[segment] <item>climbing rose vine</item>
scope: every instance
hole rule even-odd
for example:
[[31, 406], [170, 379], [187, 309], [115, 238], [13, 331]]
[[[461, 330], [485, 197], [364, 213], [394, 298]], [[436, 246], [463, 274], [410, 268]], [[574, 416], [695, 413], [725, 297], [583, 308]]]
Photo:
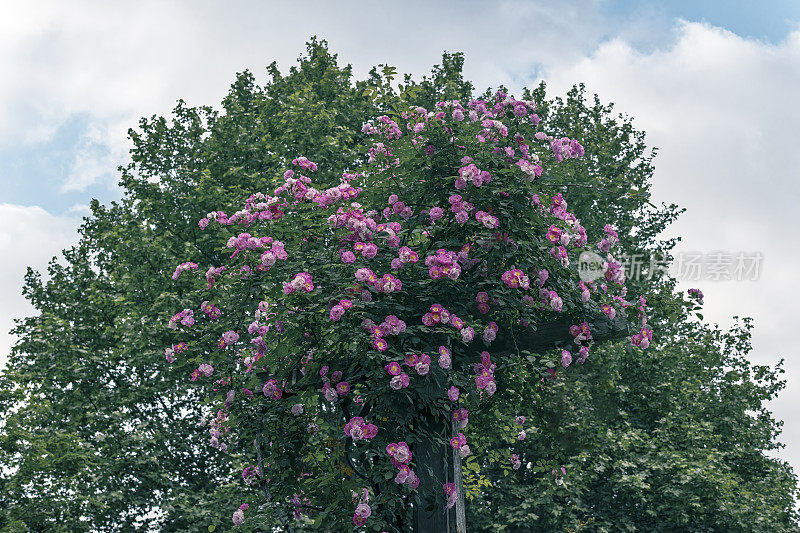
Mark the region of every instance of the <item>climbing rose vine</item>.
[[[578, 164], [585, 151], [579, 140], [553, 137], [539, 130], [534, 102], [515, 100], [500, 92], [491, 100], [442, 101], [432, 110], [414, 107], [392, 118], [384, 115], [362, 127], [373, 143], [357, 170], [328, 169], [301, 156], [290, 162], [275, 190], [254, 192], [234, 214], [215, 210], [199, 220], [199, 227], [220, 240], [219, 264], [181, 263], [171, 277], [187, 288], [166, 325], [177, 331], [173, 345], [166, 348], [166, 360], [199, 390], [208, 410], [209, 441], [217, 450], [244, 457], [242, 479], [253, 488], [253, 500], [232, 512], [235, 525], [276, 508], [280, 519], [341, 521], [346, 513], [356, 526], [377, 530], [395, 528], [418, 492], [442, 506], [452, 507], [458, 495], [454, 482], [425, 487], [415, 469], [415, 446], [424, 438], [441, 439], [463, 458], [471, 454], [469, 413], [481, 409], [503, 384], [503, 373], [518, 365], [530, 365], [543, 379], [556, 371], [535, 358], [523, 358], [517, 341], [535, 333], [538, 324], [567, 319], [571, 345], [556, 347], [546, 357], [566, 368], [587, 363], [594, 340], [588, 319], [627, 313], [635, 330], [630, 343], [644, 350], [651, 341], [644, 298], [628, 299], [622, 265], [612, 256], [619, 236], [608, 224], [600, 235], [588, 235], [557, 185], [542, 177], [546, 168], [560, 164]], [[576, 267], [577, 257], [586, 250], [602, 255], [604, 267], [599, 279], [581, 280]], [[448, 435], [422, 435], [415, 422], [421, 411], [453, 421]], [[525, 416], [519, 415], [513, 439], [525, 439]], [[517, 470], [520, 457], [509, 452], [507, 462]]]

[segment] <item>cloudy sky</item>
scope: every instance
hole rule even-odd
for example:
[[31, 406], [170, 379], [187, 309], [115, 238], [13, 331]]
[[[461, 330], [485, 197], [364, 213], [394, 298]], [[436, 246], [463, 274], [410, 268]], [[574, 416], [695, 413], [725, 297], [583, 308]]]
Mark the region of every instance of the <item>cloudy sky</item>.
[[251, 69], [263, 83], [266, 65], [275, 60], [284, 71], [303, 50], [305, 41], [313, 34], [328, 40], [332, 49], [361, 76], [379, 62], [419, 76], [437, 62], [443, 50], [466, 52], [466, 75], [480, 88], [502, 84], [515, 90], [546, 79], [553, 94], [562, 94], [574, 83], [585, 82], [589, 90], [636, 119], [634, 124], [647, 132], [649, 145], [658, 147], [654, 191], [657, 201], [674, 202], [689, 209], [670, 232], [683, 237], [678, 251], [712, 261], [716, 253], [762, 257], [757, 280], [686, 280], [683, 287], [698, 286], [706, 293], [706, 319], [728, 326], [733, 315], [755, 317], [753, 362], [772, 364], [785, 357], [789, 386], [772, 408], [786, 422], [781, 455], [800, 469], [800, 418], [791, 416], [800, 398], [800, 350], [786, 337], [794, 331], [799, 290], [793, 274], [800, 262], [800, 244], [795, 228], [800, 204], [799, 91], [800, 83], [800, 3], [789, 0], [756, 2], [739, 0], [657, 2], [632, 0], [401, 2], [138, 1], [134, 2], [7, 2], [0, 20], [0, 297], [0, 365], [14, 341], [8, 333], [14, 319], [32, 312], [19, 293], [26, 265], [42, 270], [50, 258], [77, 240], [77, 228], [93, 197], [106, 202], [120, 197], [115, 168], [125, 161], [128, 148], [126, 132], [141, 116], [168, 113], [179, 97], [193, 105], [218, 104], [237, 70]]

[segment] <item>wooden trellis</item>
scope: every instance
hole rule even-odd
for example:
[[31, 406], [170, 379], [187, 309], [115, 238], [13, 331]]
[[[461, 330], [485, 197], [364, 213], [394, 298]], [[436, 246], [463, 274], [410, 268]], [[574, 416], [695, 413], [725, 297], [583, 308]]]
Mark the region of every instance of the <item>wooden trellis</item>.
[[[424, 503], [414, 510], [414, 533], [466, 533], [466, 529], [461, 460], [458, 451], [451, 448], [448, 442], [449, 437], [456, 433], [453, 422], [441, 417], [437, 418], [429, 413], [422, 413], [415, 424], [414, 432], [421, 431], [443, 436], [440, 441], [425, 439], [417, 440], [414, 449], [415, 471], [420, 479], [420, 487], [434, 487], [441, 488], [445, 482], [455, 482], [457, 490], [458, 498], [454, 507], [448, 510], [441, 505], [434, 505], [426, 508]], [[538, 325], [534, 331], [527, 330], [516, 337], [516, 345], [521, 349], [532, 352], [539, 352], [559, 348], [575, 350], [573, 338], [569, 333], [569, 328], [573, 322], [561, 320]], [[594, 344], [620, 338], [628, 334], [628, 325], [624, 315], [620, 314], [612, 320], [602, 315], [588, 321]], [[504, 346], [500, 346], [500, 351], [511, 351], [515, 350], [513, 341]]]

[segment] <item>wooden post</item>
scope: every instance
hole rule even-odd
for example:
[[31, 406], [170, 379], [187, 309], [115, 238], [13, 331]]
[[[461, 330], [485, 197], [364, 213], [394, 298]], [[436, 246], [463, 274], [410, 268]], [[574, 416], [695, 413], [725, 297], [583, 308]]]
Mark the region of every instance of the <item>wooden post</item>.
[[[453, 482], [456, 486], [457, 498], [454, 508], [455, 514], [455, 533], [466, 533], [466, 523], [464, 497], [463, 480], [462, 462], [460, 454], [458, 450], [452, 448], [453, 462]], [[457, 435], [457, 428], [455, 422], [451, 422], [452, 435]]]
[[436, 435], [445, 440], [441, 443], [428, 438], [421, 438], [413, 444], [414, 461], [416, 465], [415, 472], [420, 480], [420, 503], [414, 508], [414, 533], [450, 533], [450, 513], [439, 503], [435, 502], [436, 490], [443, 491], [442, 487], [452, 475], [448, 475], [448, 455], [447, 430], [448, 426], [442, 417], [437, 418], [430, 413], [425, 413], [417, 420], [417, 430]]

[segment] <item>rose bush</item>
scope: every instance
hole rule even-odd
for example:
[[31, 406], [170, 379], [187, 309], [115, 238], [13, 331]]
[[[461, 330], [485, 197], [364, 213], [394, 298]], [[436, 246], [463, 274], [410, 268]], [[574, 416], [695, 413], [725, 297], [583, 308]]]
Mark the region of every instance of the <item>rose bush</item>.
[[[198, 222], [204, 231], [216, 231], [230, 254], [225, 265], [203, 265], [204, 276], [187, 279], [198, 265], [181, 263], [172, 276], [193, 289], [186, 301], [207, 316], [196, 320], [191, 306], [177, 312], [167, 324], [180, 332], [165, 357], [190, 380], [202, 383], [212, 415], [209, 422], [210, 443], [221, 450], [250, 448], [260, 463], [246, 470], [278, 505], [294, 505], [294, 516], [341, 524], [346, 508], [354, 525], [379, 529], [403, 527], [410, 508], [435, 491], [440, 505], [452, 506], [455, 485], [422, 486], [415, 470], [414, 446], [424, 439], [447, 439], [463, 458], [470, 455], [468, 413], [480, 409], [502, 384], [497, 372], [525, 365], [542, 380], [554, 373], [554, 355], [564, 368], [587, 361], [593, 337], [586, 318], [628, 312], [637, 329], [630, 343], [645, 349], [653, 338], [645, 317], [646, 299], [629, 299], [622, 267], [612, 254], [619, 235], [608, 224], [601, 235], [589, 236], [565, 198], [540, 178], [546, 168], [580, 158], [585, 151], [577, 139], [555, 138], [537, 129], [536, 104], [497, 93], [492, 100], [442, 101], [431, 111], [418, 107], [365, 124], [362, 131], [374, 138], [363, 166], [357, 169], [326, 169], [301, 156], [293, 160], [275, 191], [253, 193], [237, 213], [212, 212]], [[569, 319], [571, 344], [536, 358], [516, 342], [558, 317]], [[603, 279], [582, 281], [575, 268], [577, 256], [588, 249], [604, 255]], [[453, 435], [427, 434], [419, 422], [421, 415], [437, 418], [445, 416], [457, 423]]]

